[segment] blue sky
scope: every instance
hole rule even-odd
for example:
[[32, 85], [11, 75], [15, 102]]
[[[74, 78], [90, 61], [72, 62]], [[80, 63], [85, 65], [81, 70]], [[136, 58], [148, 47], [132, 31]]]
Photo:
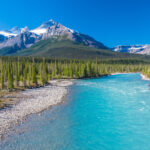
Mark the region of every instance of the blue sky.
[[47, 20], [52, 19], [63, 24], [68, 27], [79, 31], [80, 32], [90, 35], [99, 41], [103, 42], [106, 46], [112, 47], [117, 45], [138, 44], [150, 44], [150, 0], [0, 0], [0, 29], [7, 29], [11, 28], [15, 26], [23, 27], [27, 25], [30, 29], [34, 28], [38, 26], [43, 22]]

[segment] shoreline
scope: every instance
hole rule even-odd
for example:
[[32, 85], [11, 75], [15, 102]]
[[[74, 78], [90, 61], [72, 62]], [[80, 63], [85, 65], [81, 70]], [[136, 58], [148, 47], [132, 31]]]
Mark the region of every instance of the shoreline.
[[109, 74], [112, 75], [125, 74], [130, 74], [134, 73], [138, 73], [142, 74], [139, 72], [126, 72], [122, 73], [116, 72], [117, 73], [113, 73]]
[[13, 127], [20, 123], [29, 115], [39, 113], [49, 108], [62, 102], [63, 102], [65, 96], [67, 95], [69, 86], [73, 85], [73, 80], [69, 79], [56, 79], [58, 80], [53, 80], [49, 82], [49, 85], [42, 87], [32, 89], [28, 89], [24, 91], [17, 93], [16, 92], [16, 96], [19, 99], [17, 103], [12, 105], [12, 107], [7, 107], [3, 109], [0, 110], [0, 141], [9, 131], [9, 130], [13, 129]]
[[141, 74], [142, 80], [145, 80], [150, 81], [150, 78], [146, 77], [146, 75]]
[[[150, 78], [146, 77], [147, 76], [141, 73], [139, 71], [138, 74], [139, 72], [142, 78], [142, 80], [145, 80], [150, 81]], [[115, 73], [109, 74], [112, 75], [125, 74], [129, 74], [133, 72], [125, 73], [120, 73], [119, 72]]]

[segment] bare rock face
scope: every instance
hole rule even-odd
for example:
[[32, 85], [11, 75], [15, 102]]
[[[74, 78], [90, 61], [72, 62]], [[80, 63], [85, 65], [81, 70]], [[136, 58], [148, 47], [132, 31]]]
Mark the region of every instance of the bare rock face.
[[105, 46], [100, 42], [97, 41], [93, 38], [87, 35], [78, 33], [76, 32], [74, 32], [73, 35], [73, 40], [76, 42], [81, 43], [87, 46], [96, 48], [107, 49], [106, 46]]
[[13, 38], [9, 38], [9, 39], [1, 43], [0, 44], [0, 49], [7, 47], [12, 47], [18, 49], [26, 48], [29, 47], [35, 43], [40, 40], [40, 37], [37, 35], [33, 33], [26, 31], [28, 32], [25, 32], [21, 33]]
[[73, 32], [74, 34], [74, 31], [62, 25], [55, 22], [55, 24], [53, 21], [53, 24], [47, 28], [45, 33], [42, 34], [42, 39], [52, 38], [56, 36], [62, 36], [67, 35], [68, 39], [70, 37], [71, 40], [72, 34]]
[[1, 43], [7, 40], [8, 38], [3, 35], [0, 35], [0, 43]]
[[38, 27], [32, 30], [29, 30], [28, 27], [22, 28], [15, 27], [11, 29], [8, 31], [0, 31], [0, 49], [7, 47], [11, 47], [15, 49], [14, 50], [27, 48], [31, 46], [37, 42], [41, 40], [50, 38], [59, 37], [64, 37], [67, 39], [71, 40], [80, 44], [83, 44], [92, 47], [98, 48], [102, 48], [106, 49], [108, 47], [106, 47], [101, 43], [97, 41], [91, 37], [87, 35], [82, 34], [71, 29], [66, 27], [63, 25], [52, 20], [48, 20], [50, 21], [45, 22]]
[[150, 55], [150, 45], [136, 45], [126, 46], [128, 45], [124, 46], [120, 45], [121, 46], [118, 46], [114, 48], [113, 47], [113, 51], [122, 52], [132, 53], [139, 54], [143, 54]]

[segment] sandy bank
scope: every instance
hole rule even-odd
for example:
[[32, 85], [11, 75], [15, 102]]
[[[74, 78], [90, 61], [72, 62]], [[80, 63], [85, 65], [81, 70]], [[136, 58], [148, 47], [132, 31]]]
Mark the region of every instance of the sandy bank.
[[[150, 80], [150, 78], [147, 77], [141, 73], [140, 74], [142, 78], [142, 80]], [[126, 74], [128, 74], [132, 72], [126, 73], [122, 73], [116, 72], [118, 73], [112, 73], [111, 75]]]
[[146, 77], [145, 75], [141, 74], [142, 79], [145, 80], [150, 80], [150, 78]]
[[22, 119], [29, 115], [34, 113], [38, 113], [48, 108], [53, 105], [55, 105], [63, 101], [63, 97], [67, 94], [68, 89], [67, 87], [73, 84], [72, 80], [52, 80], [54, 81], [50, 81], [50, 85], [43, 87], [35, 89], [29, 89], [24, 91], [20, 93], [18, 93], [17, 97], [21, 97], [20, 98], [19, 102], [15, 105], [13, 105], [11, 106], [13, 107], [0, 110], [0, 137], [6, 133], [10, 127], [12, 127], [17, 124], [17, 123], [22, 121]]
[[125, 73], [127, 72], [123, 73], [115, 72], [117, 73], [111, 73], [111, 75], [115, 75], [122, 74], [129, 74], [133, 72]]

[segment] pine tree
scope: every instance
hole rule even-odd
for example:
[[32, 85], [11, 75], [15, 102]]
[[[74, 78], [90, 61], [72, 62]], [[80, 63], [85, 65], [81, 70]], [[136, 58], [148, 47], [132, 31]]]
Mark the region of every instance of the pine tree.
[[13, 81], [14, 83], [13, 77], [13, 75], [10, 64], [9, 66], [8, 71], [8, 81], [7, 85], [8, 83], [7, 88], [10, 90], [14, 88], [14, 84]]
[[84, 66], [83, 77], [88, 77], [87, 66], [86, 65]]
[[3, 68], [1, 68], [1, 89], [4, 89], [4, 77]]
[[23, 71], [23, 77], [24, 87], [28, 86], [27, 85], [27, 65], [25, 65], [25, 67]]
[[37, 82], [36, 69], [34, 62], [32, 65], [32, 83], [36, 85], [37, 85]]
[[47, 68], [45, 63], [44, 63], [40, 65], [40, 78], [42, 85], [45, 85], [46, 84], [48, 80], [47, 73]]
[[28, 83], [29, 88], [30, 87], [32, 82], [32, 65], [30, 63], [28, 64], [29, 68], [28, 71], [29, 69], [27, 77]]

